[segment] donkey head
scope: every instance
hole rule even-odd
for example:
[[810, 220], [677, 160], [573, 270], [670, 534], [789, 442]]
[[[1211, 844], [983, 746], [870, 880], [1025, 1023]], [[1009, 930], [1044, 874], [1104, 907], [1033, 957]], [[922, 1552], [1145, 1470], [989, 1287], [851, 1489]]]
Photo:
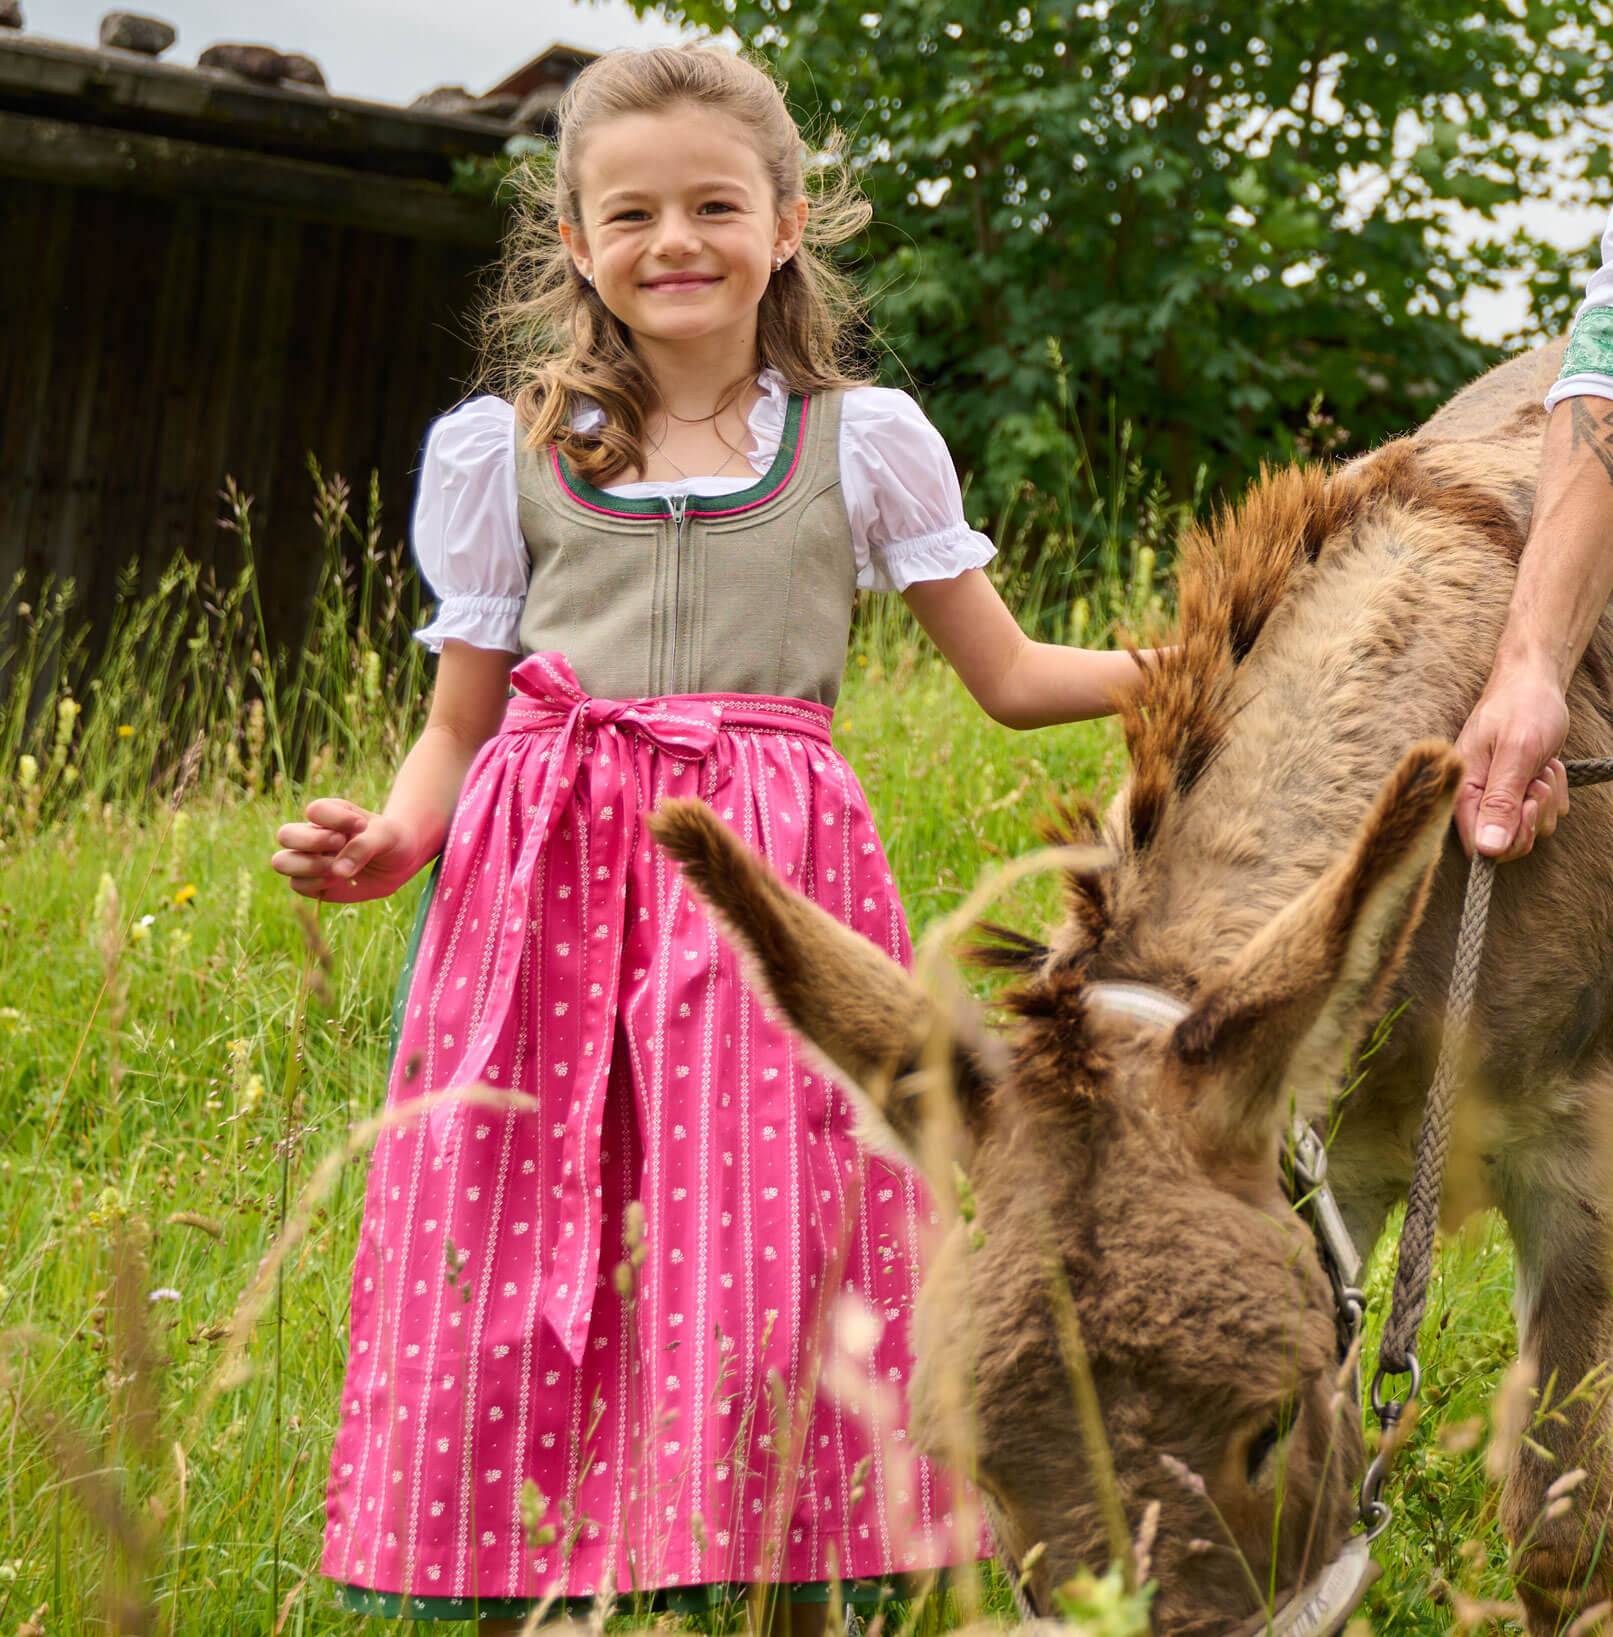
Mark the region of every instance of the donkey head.
[[[872, 1123], [926, 1169], [939, 1196], [952, 1196], [955, 1159], [969, 1176], [978, 1215], [952, 1232], [933, 1264], [914, 1319], [913, 1428], [931, 1452], [971, 1461], [1015, 1557], [1042, 1543], [1030, 1587], [1039, 1604], [1083, 1563], [1098, 1569], [1158, 1502], [1152, 1557], [1157, 1631], [1210, 1634], [1285, 1599], [1336, 1554], [1354, 1519], [1353, 1492], [1365, 1461], [1357, 1411], [1341, 1377], [1332, 1294], [1310, 1236], [1280, 1185], [1280, 1152], [1294, 1089], [1333, 1085], [1375, 1016], [1417, 920], [1445, 835], [1460, 766], [1447, 746], [1413, 749], [1380, 793], [1349, 850], [1197, 992], [1178, 1021], [1155, 1021], [1055, 957], [1008, 1002], [1017, 1020], [1005, 1036], [990, 1035], [958, 1008], [938, 1006], [909, 974], [778, 880], [699, 803], [669, 803], [651, 822], [797, 1032], [859, 1092]], [[1109, 1462], [1077, 1410], [1082, 1357], [1096, 1393]]]

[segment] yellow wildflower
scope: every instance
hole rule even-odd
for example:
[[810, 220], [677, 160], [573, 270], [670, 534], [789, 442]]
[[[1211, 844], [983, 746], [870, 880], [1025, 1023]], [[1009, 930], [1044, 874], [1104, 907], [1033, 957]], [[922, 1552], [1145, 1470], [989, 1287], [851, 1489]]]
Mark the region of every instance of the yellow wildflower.
[[34, 787], [38, 774], [38, 762], [32, 755], [24, 754], [18, 760], [18, 784], [25, 791]]
[[197, 895], [197, 889], [195, 885], [187, 882], [178, 889], [172, 896], [172, 902], [175, 907], [181, 907], [195, 899]]
[[134, 733], [134, 728], [128, 724], [120, 724], [115, 731], [119, 739], [127, 739], [132, 737]]

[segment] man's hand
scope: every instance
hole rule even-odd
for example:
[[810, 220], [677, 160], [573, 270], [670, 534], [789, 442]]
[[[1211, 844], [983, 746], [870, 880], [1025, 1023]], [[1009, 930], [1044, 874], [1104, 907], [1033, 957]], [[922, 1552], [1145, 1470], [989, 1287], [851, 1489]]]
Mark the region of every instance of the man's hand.
[[1455, 744], [1466, 766], [1454, 813], [1463, 847], [1505, 862], [1528, 854], [1536, 841], [1550, 835], [1569, 806], [1566, 772], [1559, 756], [1569, 723], [1564, 695], [1553, 679], [1530, 670], [1497, 670]]

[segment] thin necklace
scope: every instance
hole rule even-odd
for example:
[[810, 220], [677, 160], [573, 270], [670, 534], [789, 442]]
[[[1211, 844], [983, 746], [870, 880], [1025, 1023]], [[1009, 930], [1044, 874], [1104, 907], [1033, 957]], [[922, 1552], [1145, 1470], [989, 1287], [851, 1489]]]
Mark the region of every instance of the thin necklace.
[[[653, 453], [657, 454], [686, 482], [696, 481], [679, 466], [664, 450], [660, 442], [654, 442], [651, 447]], [[730, 447], [730, 452], [716, 470], [701, 476], [713, 478], [719, 476], [729, 464], [738, 450]]]

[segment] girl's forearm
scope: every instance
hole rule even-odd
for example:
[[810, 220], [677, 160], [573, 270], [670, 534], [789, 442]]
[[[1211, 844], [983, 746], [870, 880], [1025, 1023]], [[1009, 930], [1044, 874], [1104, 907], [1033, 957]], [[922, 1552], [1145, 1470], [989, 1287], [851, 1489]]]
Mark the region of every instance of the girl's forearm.
[[1141, 678], [1137, 664], [1126, 652], [1092, 650], [1026, 640], [1015, 654], [988, 709], [997, 720], [1019, 730], [1105, 716], [1114, 712], [1119, 699], [1135, 690]]
[[1140, 678], [1136, 663], [1126, 654], [1036, 642], [1027, 638], [984, 573], [976, 568], [951, 579], [914, 583], [903, 592], [904, 600], [978, 703], [998, 722], [1020, 730], [1112, 714], [1118, 697], [1136, 688]]
[[451, 640], [444, 644], [427, 725], [399, 768], [383, 812], [403, 834], [418, 866], [440, 852], [471, 763], [484, 742], [499, 729], [509, 692], [509, 675], [516, 656]]
[[471, 743], [463, 733], [446, 724], [429, 722], [400, 766], [382, 812], [399, 825], [411, 839], [422, 863], [440, 853], [467, 774], [481, 742]]

